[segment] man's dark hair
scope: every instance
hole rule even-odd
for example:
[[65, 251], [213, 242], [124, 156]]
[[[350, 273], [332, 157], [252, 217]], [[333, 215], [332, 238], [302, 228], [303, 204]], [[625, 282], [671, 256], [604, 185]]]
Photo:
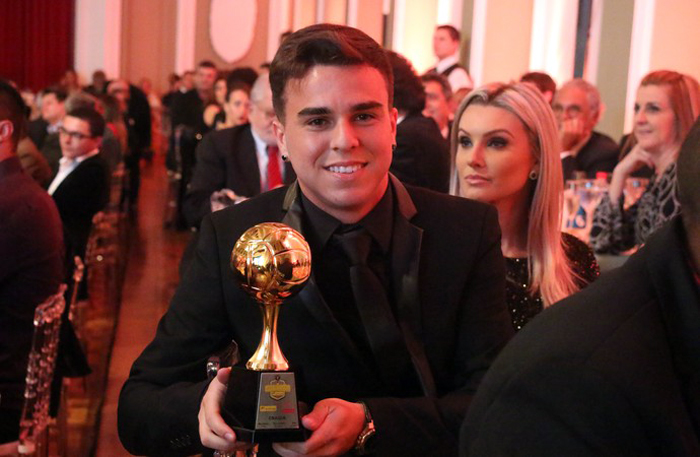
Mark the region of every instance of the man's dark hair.
[[244, 82], [240, 80], [235, 80], [228, 84], [227, 85], [227, 91], [225, 101], [228, 102], [231, 94], [232, 93], [239, 90], [244, 92], [250, 96], [251, 86]]
[[698, 118], [692, 127], [681, 147], [677, 161], [677, 176], [678, 198], [682, 208], [683, 218], [688, 218], [688, 222], [696, 226], [700, 223], [700, 179], [697, 178], [700, 176], [700, 118]]
[[446, 30], [450, 36], [453, 41], [459, 41], [460, 39], [460, 33], [454, 26], [450, 25], [440, 25], [436, 27], [436, 30]]
[[317, 65], [343, 66], [360, 65], [367, 65], [378, 70], [385, 79], [388, 96], [388, 107], [393, 104], [393, 74], [385, 53], [379, 44], [362, 31], [350, 27], [333, 24], [317, 24], [302, 29], [291, 34], [280, 46], [271, 64], [270, 83], [273, 96], [273, 105], [278, 118], [283, 122], [285, 104], [284, 93], [289, 79], [303, 79], [310, 69]]
[[424, 88], [420, 78], [411, 64], [405, 57], [393, 51], [386, 51], [388, 59], [391, 65], [394, 76], [393, 100], [394, 108], [407, 114], [419, 113], [424, 109], [426, 96]]
[[67, 98], [68, 94], [65, 89], [59, 86], [52, 86], [45, 88], [42, 92], [42, 96], [50, 94], [54, 94], [55, 98], [60, 102], [64, 102]]
[[90, 136], [94, 137], [101, 137], [104, 135], [105, 125], [105, 121], [103, 117], [99, 112], [92, 108], [86, 107], [81, 107], [72, 110], [66, 114], [69, 116], [74, 117], [89, 123]]
[[198, 69], [199, 67], [210, 68], [216, 70], [217, 70], [217, 68], [215, 64], [212, 61], [208, 60], [203, 60], [198, 63]]
[[238, 81], [242, 82], [246, 84], [251, 88], [257, 79], [258, 74], [253, 68], [249, 67], [239, 67], [234, 69], [227, 75], [227, 85], [230, 86], [235, 82]]
[[435, 82], [439, 84], [443, 93], [444, 97], [448, 100], [452, 97], [452, 90], [450, 84], [448, 80], [445, 76], [435, 73], [426, 73], [420, 78], [423, 83], [430, 82]]
[[541, 93], [550, 92], [553, 94], [555, 93], [557, 88], [556, 83], [547, 73], [541, 72], [529, 72], [522, 75], [519, 82], [528, 82], [534, 84], [538, 88]]
[[9, 120], [13, 126], [13, 131], [11, 139], [13, 146], [15, 150], [19, 141], [25, 134], [27, 121], [25, 114], [26, 112], [26, 106], [19, 92], [10, 84], [6, 81], [0, 79], [0, 120]]

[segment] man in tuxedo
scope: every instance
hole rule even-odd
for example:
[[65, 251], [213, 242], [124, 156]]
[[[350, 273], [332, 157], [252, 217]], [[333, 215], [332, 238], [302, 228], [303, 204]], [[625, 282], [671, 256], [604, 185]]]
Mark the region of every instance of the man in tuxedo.
[[700, 147], [700, 125], [697, 121], [679, 152], [677, 182], [682, 214], [662, 228], [620, 268], [604, 275], [588, 288], [541, 313], [504, 350], [486, 376], [473, 402], [462, 430], [462, 456], [544, 456], [559, 455], [592, 456], [700, 456], [700, 271]]
[[598, 89], [588, 82], [582, 79], [574, 79], [564, 84], [555, 94], [552, 106], [558, 123], [560, 138], [563, 150], [561, 154], [564, 175], [564, 179], [574, 179], [578, 173], [583, 174], [584, 178], [593, 179], [598, 172], [612, 172], [618, 160], [618, 146], [609, 136], [593, 131], [602, 114], [603, 106]]
[[32, 341], [34, 312], [37, 305], [56, 292], [63, 278], [63, 240], [60, 220], [56, 206], [50, 196], [23, 171], [15, 150], [25, 128], [25, 106], [19, 93], [6, 82], [0, 80], [0, 215], [0, 316], [0, 426], [0, 443], [18, 440], [20, 415], [22, 409], [27, 363]]
[[105, 206], [109, 197], [109, 176], [107, 164], [99, 154], [99, 148], [106, 124], [101, 115], [92, 108], [82, 107], [70, 111], [64, 119], [59, 131], [62, 155], [58, 172], [48, 189], [48, 193], [53, 196], [63, 223], [68, 263], [70, 267], [74, 255], [84, 256], [93, 216]]
[[504, 269], [496, 210], [484, 204], [403, 185], [389, 173], [398, 114], [392, 106], [393, 76], [383, 49], [362, 31], [339, 25], [320, 24], [293, 33], [283, 42], [271, 65], [270, 78], [277, 121], [273, 124], [281, 151], [289, 156], [297, 175], [297, 182], [207, 216], [202, 224], [196, 253], [153, 340], [136, 361], [119, 399], [119, 432], [124, 446], [133, 453], [187, 455], [209, 448], [228, 451], [245, 446], [220, 416], [224, 391], [237, 380], [229, 368], [222, 368], [209, 384], [204, 377], [207, 357], [236, 341], [243, 362], [252, 355], [260, 340], [262, 326], [257, 304], [237, 286], [229, 266], [230, 253], [240, 234], [259, 222], [280, 221], [302, 232], [312, 250], [312, 277], [300, 294], [283, 304], [278, 331], [280, 345], [291, 365], [303, 370], [305, 390], [300, 399], [311, 407], [300, 423], [311, 435], [305, 442], [273, 444], [274, 451], [284, 456], [345, 454], [352, 451], [380, 455], [456, 455], [456, 433], [481, 375], [513, 332], [504, 303]]
[[448, 81], [452, 92], [456, 92], [462, 88], [469, 89], [473, 88], [473, 83], [467, 71], [463, 66], [459, 64], [459, 53], [461, 41], [460, 32], [454, 27], [450, 25], [441, 25], [436, 28], [433, 37], [433, 50], [435, 55], [438, 60], [435, 67], [428, 70], [427, 74], [438, 74], [444, 76]]
[[219, 208], [275, 188], [283, 184], [291, 184], [296, 177], [290, 163], [282, 159], [273, 129], [274, 112], [268, 74], [266, 73], [258, 77], [251, 90], [250, 123], [239, 126], [208, 133], [197, 148], [197, 164], [185, 198], [184, 211], [189, 226], [199, 227], [203, 217], [211, 212], [212, 204], [216, 208], [219, 199], [223, 200]]

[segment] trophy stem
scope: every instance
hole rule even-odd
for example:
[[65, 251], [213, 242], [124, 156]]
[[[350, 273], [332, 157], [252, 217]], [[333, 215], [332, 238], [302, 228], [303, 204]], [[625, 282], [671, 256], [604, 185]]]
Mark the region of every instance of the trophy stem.
[[267, 370], [276, 371], [285, 371], [289, 369], [289, 365], [279, 346], [277, 336], [277, 323], [281, 301], [262, 303], [260, 307], [263, 317], [263, 333], [262, 338], [257, 349], [246, 365], [248, 369], [256, 371], [263, 371]]

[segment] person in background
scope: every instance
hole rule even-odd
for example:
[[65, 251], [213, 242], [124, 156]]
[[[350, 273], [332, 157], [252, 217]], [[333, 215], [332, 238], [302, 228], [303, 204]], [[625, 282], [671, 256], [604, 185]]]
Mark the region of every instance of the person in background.
[[425, 91], [426, 99], [423, 115], [433, 119], [438, 126], [443, 137], [447, 140], [449, 140], [450, 127], [452, 122], [453, 114], [450, 103], [452, 95], [452, 91], [446, 78], [440, 75], [429, 73], [421, 77]]
[[[691, 77], [673, 71], [661, 70], [649, 73], [643, 78], [637, 91], [631, 152], [622, 159], [613, 171], [609, 190], [595, 211], [591, 232], [591, 244], [596, 252], [618, 254], [644, 243], [650, 235], [667, 221], [681, 212], [677, 195], [676, 184], [677, 165], [676, 160], [680, 146], [695, 120], [700, 114], [700, 88], [697, 81]], [[624, 208], [624, 191], [626, 180], [637, 170], [645, 165], [653, 169], [654, 173], [646, 189], [637, 202], [628, 208]]]
[[462, 427], [460, 445], [462, 457], [500, 456], [582, 456], [700, 456], [700, 349], [698, 339], [700, 332], [700, 163], [700, 119], [691, 130], [678, 155], [677, 167], [678, 198], [684, 210], [652, 235], [646, 244], [621, 267], [604, 275], [591, 286], [545, 311], [532, 322], [504, 349], [483, 380]]
[[94, 96], [98, 97], [101, 95], [106, 93], [108, 82], [105, 72], [102, 70], [95, 70], [92, 75], [92, 81], [90, 85], [86, 86], [84, 90]]
[[561, 206], [563, 190], [556, 123], [549, 105], [536, 88], [526, 83], [505, 84], [495, 83], [476, 89], [465, 99], [457, 111], [451, 141], [453, 173], [451, 190], [453, 194], [492, 204], [497, 208], [502, 235], [501, 247], [506, 261], [506, 299], [515, 329], [519, 330], [545, 308], [586, 286], [598, 276], [599, 268], [590, 248], [576, 237], [561, 233]]
[[245, 124], [249, 122], [250, 100], [250, 86], [241, 81], [233, 81], [228, 87], [224, 105], [223, 106], [225, 114], [224, 121], [217, 124], [216, 129], [219, 130]]
[[536, 86], [547, 102], [547, 103], [551, 105], [557, 88], [556, 83], [551, 77], [550, 75], [544, 72], [529, 72], [522, 75], [519, 82], [525, 82], [530, 83]]
[[52, 176], [54, 176], [58, 169], [58, 163], [61, 157], [60, 145], [58, 135], [58, 131], [66, 111], [64, 104], [68, 95], [65, 90], [57, 86], [52, 86], [43, 91], [41, 97], [41, 118], [29, 123], [29, 136], [45, 158], [52, 170]]
[[63, 268], [63, 238], [60, 218], [55, 204], [50, 196], [23, 171], [15, 152], [26, 125], [24, 103], [15, 89], [5, 81], [0, 80], [0, 216], [0, 314], [0, 440], [0, 444], [17, 440], [19, 436], [19, 425], [22, 408], [28, 357], [31, 347], [35, 307], [51, 295], [56, 293], [64, 277]]
[[214, 84], [213, 93], [214, 95], [212, 101], [205, 107], [203, 115], [205, 124], [212, 129], [217, 129], [217, 125], [225, 121], [225, 118], [224, 103], [225, 105], [228, 86], [227, 81], [227, 74], [220, 71]]
[[398, 111], [396, 143], [390, 168], [390, 172], [403, 182], [445, 193], [449, 192], [450, 153], [448, 141], [442, 136], [436, 123], [422, 114], [425, 104], [426, 95], [421, 80], [408, 60], [402, 56], [392, 51], [387, 51], [387, 55], [394, 74], [394, 106]]
[[603, 106], [598, 89], [587, 81], [578, 78], [567, 82], [555, 93], [552, 107], [557, 120], [562, 147], [561, 158], [564, 175], [564, 180], [575, 178], [577, 174], [581, 174], [588, 179], [594, 179], [599, 172], [611, 173], [618, 160], [618, 145], [609, 137], [593, 130], [602, 116]]
[[433, 68], [429, 69], [426, 73], [438, 74], [443, 76], [447, 79], [452, 91], [456, 91], [462, 88], [473, 89], [473, 83], [466, 69], [459, 64], [459, 55], [461, 39], [459, 31], [454, 27], [450, 25], [441, 25], [436, 28], [433, 38], [433, 51], [438, 60], [437, 65]]

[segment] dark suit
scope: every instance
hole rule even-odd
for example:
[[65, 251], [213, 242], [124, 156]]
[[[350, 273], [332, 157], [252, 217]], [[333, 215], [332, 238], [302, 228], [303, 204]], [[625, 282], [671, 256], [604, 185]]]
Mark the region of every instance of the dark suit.
[[22, 169], [19, 160], [15, 157], [0, 161], [0, 236], [0, 335], [0, 443], [16, 440], [18, 436], [19, 418], [22, 406], [27, 362], [32, 340], [34, 311], [36, 306], [52, 294], [56, 293], [63, 278], [63, 240], [58, 212], [52, 198], [32, 180]]
[[700, 456], [700, 292], [685, 252], [687, 248], [680, 218], [663, 227], [622, 267], [606, 274], [583, 291], [544, 311], [523, 329], [504, 350], [486, 376], [473, 402], [462, 431], [462, 455], [477, 456]]
[[[240, 196], [251, 197], [261, 194], [261, 173], [258, 162], [255, 143], [249, 124], [211, 132], [204, 137], [197, 150], [197, 163], [184, 203], [184, 212], [188, 223], [192, 226], [199, 226], [203, 217], [211, 212], [210, 197], [213, 192], [226, 188], [230, 189]], [[292, 183], [296, 178], [290, 163], [286, 161], [283, 173], [286, 185]]]
[[449, 189], [450, 156], [448, 140], [444, 139], [436, 123], [431, 119], [418, 113], [407, 115], [397, 127], [396, 140], [397, 145], [393, 155], [390, 171], [403, 182], [441, 192], [448, 193]]
[[584, 171], [587, 179], [592, 179], [596, 178], [596, 172], [602, 172], [611, 173], [618, 162], [619, 148], [617, 144], [608, 136], [594, 131], [586, 144], [580, 149], [575, 157], [566, 157], [562, 162], [564, 179], [574, 179], [574, 171]]
[[[456, 433], [479, 379], [512, 332], [504, 300], [504, 270], [497, 217], [495, 209], [479, 203], [411, 187], [407, 191], [397, 179], [392, 179], [395, 203], [390, 274], [397, 305], [397, 319], [407, 346], [412, 346], [415, 373], [419, 373], [423, 388], [407, 399], [393, 395], [404, 387], [383, 384], [325, 302], [312, 278], [300, 294], [282, 306], [279, 327], [279, 344], [293, 367], [302, 367], [308, 395], [302, 399], [311, 404], [323, 398], [336, 397], [351, 401], [365, 399], [377, 427], [376, 445], [377, 455], [456, 455]], [[204, 367], [207, 357], [236, 340], [243, 361], [250, 357], [260, 341], [262, 323], [256, 303], [237, 287], [227, 260], [237, 239], [247, 228], [264, 221], [281, 221], [303, 231], [297, 185], [290, 190], [277, 189], [203, 219], [196, 255], [158, 329], [156, 337], [137, 360], [121, 394], [118, 413], [120, 437], [127, 449], [138, 454], [188, 455], [200, 451], [197, 416], [201, 397], [207, 386]]]

